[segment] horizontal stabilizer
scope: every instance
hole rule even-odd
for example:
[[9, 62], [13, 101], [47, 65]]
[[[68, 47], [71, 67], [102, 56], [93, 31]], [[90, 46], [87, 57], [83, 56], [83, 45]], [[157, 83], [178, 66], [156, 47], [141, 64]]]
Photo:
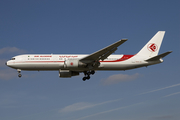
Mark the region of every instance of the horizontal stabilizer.
[[156, 61], [166, 56], [172, 52], [173, 51], [170, 51], [166, 52], [162, 54], [158, 55], [147, 60], [145, 61]]

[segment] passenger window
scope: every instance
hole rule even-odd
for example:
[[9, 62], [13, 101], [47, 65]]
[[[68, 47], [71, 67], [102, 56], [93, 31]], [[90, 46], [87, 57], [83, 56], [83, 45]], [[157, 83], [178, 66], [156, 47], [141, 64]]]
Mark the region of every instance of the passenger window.
[[15, 58], [11, 58], [11, 60], [15, 60]]

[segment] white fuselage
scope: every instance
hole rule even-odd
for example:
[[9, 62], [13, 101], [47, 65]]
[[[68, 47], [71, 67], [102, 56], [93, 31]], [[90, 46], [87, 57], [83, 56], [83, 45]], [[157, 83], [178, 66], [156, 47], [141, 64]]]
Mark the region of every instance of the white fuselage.
[[[66, 60], [80, 59], [85, 57], [88, 55], [84, 55], [68, 54], [69, 55], [61, 54], [24, 54], [26, 55], [21, 55], [13, 57], [11, 60], [7, 61], [7, 66], [8, 66], [15, 69], [28, 70], [35, 70], [39, 71], [44, 70], [65, 70], [67, 69], [64, 65]], [[145, 61], [143, 57], [135, 55], [111, 55], [103, 61], [99, 61], [100, 63], [100, 65], [92, 70], [125, 70], [132, 69], [136, 68], [150, 65], [155, 64], [162, 62], [163, 61], [159, 61], [149, 62]], [[85, 68], [78, 67], [74, 68], [68, 68], [68, 71], [69, 70], [82, 72], [88, 70], [88, 68]], [[71, 63], [72, 65], [74, 64], [72, 63]]]

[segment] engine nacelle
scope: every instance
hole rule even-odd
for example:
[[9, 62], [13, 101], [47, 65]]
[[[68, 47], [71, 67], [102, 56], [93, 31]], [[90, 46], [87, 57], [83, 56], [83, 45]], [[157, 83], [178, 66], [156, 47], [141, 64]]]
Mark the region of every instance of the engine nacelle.
[[81, 68], [86, 66], [86, 64], [81, 62], [77, 59], [73, 59], [71, 60], [66, 60], [64, 63], [64, 68], [77, 68], [81, 67]]
[[59, 77], [66, 78], [79, 75], [79, 72], [72, 71], [68, 70], [59, 70]]

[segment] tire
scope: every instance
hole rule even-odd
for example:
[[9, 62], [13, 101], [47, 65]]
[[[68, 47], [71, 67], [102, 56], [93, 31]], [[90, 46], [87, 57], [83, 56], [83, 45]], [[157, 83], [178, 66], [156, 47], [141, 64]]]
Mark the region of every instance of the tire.
[[19, 78], [23, 76], [21, 75], [20, 73], [18, 76]]
[[86, 77], [83, 77], [83, 81], [87, 80], [86, 79]]

